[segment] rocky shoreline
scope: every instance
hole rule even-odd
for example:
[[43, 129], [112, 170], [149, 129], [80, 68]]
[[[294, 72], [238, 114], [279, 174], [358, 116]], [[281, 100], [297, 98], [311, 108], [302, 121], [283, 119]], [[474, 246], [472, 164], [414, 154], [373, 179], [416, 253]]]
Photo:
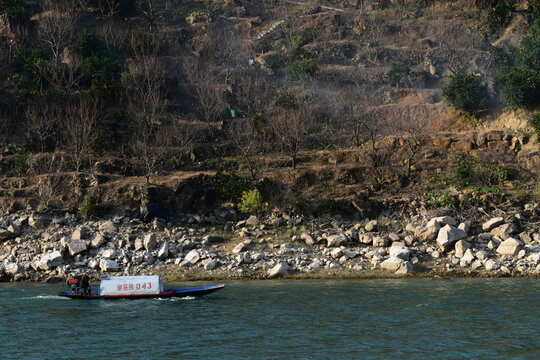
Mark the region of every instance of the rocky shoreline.
[[457, 219], [450, 216], [427, 217], [417, 215], [402, 221], [383, 218], [377, 220], [349, 221], [337, 218], [327, 219], [306, 219], [300, 216], [277, 214], [259, 218], [252, 216], [246, 220], [237, 221], [222, 210], [214, 216], [207, 216], [184, 214], [168, 224], [158, 218], [146, 223], [126, 213], [99, 220], [81, 220], [69, 213], [58, 215], [21, 212], [0, 217], [0, 281], [58, 281], [87, 272], [94, 280], [105, 274], [133, 275], [159, 274], [169, 281], [196, 280], [268, 279], [277, 277], [296, 278], [367, 278], [452, 276], [493, 277], [501, 276], [536, 277], [540, 275], [540, 230], [536, 222], [525, 223], [524, 219], [534, 219], [540, 204], [527, 204], [521, 214], [515, 214], [510, 218], [497, 217], [480, 221]]

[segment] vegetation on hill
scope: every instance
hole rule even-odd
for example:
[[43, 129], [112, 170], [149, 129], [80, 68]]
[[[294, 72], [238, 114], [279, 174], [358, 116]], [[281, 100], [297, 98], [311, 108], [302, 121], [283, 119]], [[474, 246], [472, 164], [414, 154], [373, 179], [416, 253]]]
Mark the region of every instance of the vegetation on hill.
[[[414, 183], [427, 138], [438, 131], [458, 128], [459, 114], [449, 109], [453, 108], [487, 122], [507, 107], [532, 112], [540, 105], [540, 34], [539, 1], [487, 0], [310, 1], [306, 2], [238, 0], [42, 0], [38, 1], [0, 0], [0, 133], [8, 158], [1, 168], [4, 176], [27, 176], [38, 193], [54, 186], [37, 176], [73, 171], [143, 176], [149, 183], [155, 176], [181, 170], [213, 170], [231, 175], [243, 174], [254, 183], [273, 166], [297, 168], [307, 151], [357, 149], [357, 165], [368, 169], [370, 188], [376, 190], [393, 186], [400, 189]], [[536, 128], [536, 114], [529, 123]]]

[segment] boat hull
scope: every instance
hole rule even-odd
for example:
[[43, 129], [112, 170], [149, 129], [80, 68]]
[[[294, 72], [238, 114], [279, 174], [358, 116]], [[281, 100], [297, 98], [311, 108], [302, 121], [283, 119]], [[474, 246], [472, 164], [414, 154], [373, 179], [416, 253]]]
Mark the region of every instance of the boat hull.
[[93, 294], [87, 295], [70, 291], [63, 291], [59, 293], [59, 296], [77, 299], [93, 300], [98, 299], [145, 299], [158, 298], [162, 299], [173, 298], [198, 297], [206, 295], [221, 289], [226, 286], [223, 284], [213, 286], [185, 289], [168, 289], [156, 294], [142, 294], [120, 295], [103, 295]]

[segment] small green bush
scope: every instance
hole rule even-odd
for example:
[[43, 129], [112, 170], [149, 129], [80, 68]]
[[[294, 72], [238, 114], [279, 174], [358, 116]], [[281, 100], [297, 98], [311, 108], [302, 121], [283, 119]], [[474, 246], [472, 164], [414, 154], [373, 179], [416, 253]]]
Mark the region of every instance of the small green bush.
[[314, 76], [317, 71], [318, 71], [319, 67], [318, 63], [313, 59], [309, 57], [304, 57], [296, 60], [289, 66], [287, 74], [288, 78], [292, 80], [297, 80]]
[[539, 138], [540, 136], [540, 112], [535, 112], [537, 113], [533, 114], [530, 120], [530, 122], [532, 126], [536, 132]]
[[5, 14], [11, 19], [18, 22], [24, 23], [30, 21], [30, 12], [28, 7], [24, 1], [20, 0], [0, 0], [0, 15]]
[[495, 29], [503, 27], [507, 25], [511, 17], [513, 11], [515, 11], [515, 0], [493, 0], [489, 10], [488, 17], [488, 23], [491, 28]]
[[526, 67], [533, 70], [540, 71], [540, 34], [536, 34], [523, 38], [520, 43], [518, 58], [518, 64]]
[[490, 56], [492, 60], [492, 64], [498, 71], [505, 70], [513, 66], [515, 61], [515, 55], [518, 51], [516, 49], [512, 49], [508, 52], [504, 49], [496, 46], [490, 47]]
[[405, 84], [409, 80], [410, 72], [410, 68], [408, 64], [392, 61], [390, 69], [386, 74], [386, 78], [388, 82], [392, 84], [397, 86]]
[[469, 158], [463, 154], [459, 154], [456, 158], [455, 162], [457, 166], [454, 168], [454, 172], [462, 183], [462, 184], [467, 185], [470, 183], [472, 178], [473, 178], [474, 160]]
[[96, 35], [90, 32], [86, 29], [83, 29], [75, 35], [71, 42], [71, 47], [74, 52], [80, 55], [84, 58], [95, 56], [100, 56], [104, 55], [104, 49], [100, 41]]
[[91, 83], [90, 86], [91, 91], [105, 97], [110, 97], [119, 88], [120, 84], [121, 71], [123, 70], [123, 66], [120, 64], [106, 57], [92, 56], [84, 60], [84, 66], [85, 72], [90, 78]]
[[247, 214], [254, 214], [258, 215], [268, 210], [268, 204], [263, 201], [262, 197], [257, 189], [252, 190], [248, 190], [243, 192], [239, 203], [238, 208], [243, 212]]
[[474, 116], [479, 112], [486, 108], [488, 102], [489, 94], [486, 86], [479, 77], [472, 74], [468, 74], [462, 70], [451, 77], [451, 81], [447, 86], [443, 88], [443, 95], [446, 99], [448, 103], [458, 110]]
[[20, 176], [25, 176], [28, 170], [28, 152], [24, 149], [20, 149], [15, 151], [14, 156], [14, 164], [17, 176], [22, 177]]
[[234, 202], [238, 201], [242, 195], [246, 191], [250, 189], [250, 185], [249, 181], [239, 177], [236, 173], [232, 172], [225, 173], [221, 172], [215, 178], [212, 186], [219, 194], [221, 199], [225, 201], [229, 201]]
[[15, 87], [15, 91], [23, 95], [36, 94], [40, 89], [40, 84], [42, 77], [40, 67], [46, 60], [42, 50], [35, 48], [31, 49], [23, 48], [22, 49], [15, 51], [11, 65], [14, 72], [13, 81]]
[[506, 105], [515, 106], [534, 106], [540, 103], [540, 72], [523, 67], [516, 67], [509, 70], [496, 76], [494, 83], [495, 90], [499, 93], [502, 100]]
[[293, 91], [289, 89], [283, 88], [277, 89], [275, 103], [276, 105], [286, 109], [293, 109], [297, 107], [298, 105], [298, 100]]
[[93, 196], [89, 195], [85, 195], [80, 205], [79, 210], [80, 215], [84, 217], [84, 218], [88, 218], [96, 214], [96, 202]]

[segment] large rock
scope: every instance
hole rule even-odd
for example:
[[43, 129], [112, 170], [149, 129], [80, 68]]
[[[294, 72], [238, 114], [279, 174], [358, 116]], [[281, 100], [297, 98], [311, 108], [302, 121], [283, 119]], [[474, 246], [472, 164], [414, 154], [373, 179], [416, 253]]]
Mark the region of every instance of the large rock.
[[523, 248], [524, 244], [522, 241], [514, 238], [508, 238], [508, 239], [502, 242], [497, 249], [497, 253], [508, 256], [517, 256], [520, 250]]
[[471, 248], [471, 244], [464, 240], [460, 240], [455, 243], [455, 256], [458, 258], [462, 258], [466, 251], [466, 250]]
[[156, 235], [153, 233], [151, 233], [146, 235], [143, 242], [144, 246], [144, 247], [147, 251], [151, 251], [155, 249], [156, 245]]
[[113, 260], [109, 259], [101, 259], [100, 263], [99, 264], [101, 271], [108, 272], [108, 271], [113, 272], [119, 271], [120, 267], [118, 263]]
[[8, 263], [4, 265], [4, 269], [5, 273], [10, 275], [13, 276], [17, 275], [21, 270], [21, 267], [16, 263]]
[[39, 262], [38, 263], [38, 267], [39, 269], [47, 271], [55, 268], [60, 265], [62, 265], [64, 261], [62, 255], [59, 251], [53, 251], [53, 252], [43, 255]]
[[474, 260], [475, 259], [474, 254], [473, 254], [471, 249], [467, 249], [462, 257], [461, 256], [460, 262], [460, 266], [465, 267], [465, 266], [469, 266]]
[[306, 233], [302, 233], [300, 236], [300, 240], [301, 238], [306, 244], [310, 246], [315, 244], [315, 240], [314, 239], [310, 234]]
[[106, 221], [100, 225], [99, 228], [100, 233], [106, 235], [110, 235], [115, 234], [119, 231], [118, 230], [115, 224], [111, 221]]
[[70, 256], [74, 256], [83, 252], [87, 250], [88, 246], [88, 242], [84, 240], [71, 240], [66, 243]]
[[21, 230], [19, 225], [16, 223], [12, 223], [8, 226], [7, 230], [11, 233], [16, 236], [20, 234]]
[[374, 232], [378, 231], [378, 224], [377, 220], [371, 220], [364, 227], [367, 232]]
[[510, 238], [512, 234], [517, 234], [519, 231], [516, 225], [512, 223], [508, 224], [504, 224], [497, 227], [491, 230], [490, 234], [499, 238], [503, 240]]
[[433, 218], [431, 219], [426, 226], [426, 227], [431, 228], [436, 228], [440, 229], [440, 228], [445, 226], [446, 225], [457, 226], [457, 222], [456, 221], [453, 217], [447, 216], [441, 216], [443, 217], [439, 217]]
[[98, 248], [102, 246], [106, 241], [102, 234], [96, 234], [92, 240], [91, 243], [91, 247], [96, 248]]
[[385, 247], [389, 245], [391, 240], [388, 236], [374, 236], [372, 240], [372, 245], [375, 247]]
[[216, 268], [217, 264], [217, 260], [215, 259], [207, 259], [203, 261], [203, 265], [205, 270], [210, 271]]
[[245, 243], [241, 242], [242, 243], [237, 244], [233, 250], [231, 251], [236, 254], [247, 250], [247, 245]]
[[436, 239], [440, 228], [441, 227], [435, 219], [431, 219], [427, 227], [417, 225], [413, 223], [409, 223], [406, 227], [406, 231], [408, 231], [418, 238], [422, 239], [426, 241], [431, 241]]
[[289, 267], [287, 263], [286, 262], [282, 262], [276, 265], [268, 271], [267, 275], [269, 278], [273, 278], [285, 275], [289, 274], [288, 273]]
[[489, 259], [487, 260], [486, 260], [484, 265], [487, 271], [494, 271], [499, 269], [501, 265], [493, 260]]
[[185, 263], [192, 265], [196, 264], [200, 259], [201, 257], [199, 251], [195, 249], [193, 249], [187, 254], [184, 260]]
[[359, 243], [365, 244], [367, 245], [372, 244], [374, 235], [370, 233], [362, 233], [358, 234]]
[[338, 234], [337, 235], [333, 235], [327, 236], [326, 241], [327, 239], [327, 247], [337, 247], [345, 245], [347, 242], [347, 240], [344, 235]]
[[135, 251], [139, 251], [144, 249], [145, 248], [144, 243], [144, 239], [138, 238], [135, 241], [134, 247]]
[[13, 237], [14, 237], [14, 235], [13, 233], [9, 231], [4, 229], [0, 229], [0, 242], [5, 241]]
[[[382, 269], [395, 273], [403, 267], [407, 267], [408, 266], [404, 263], [408, 263], [408, 261], [406, 261], [398, 257], [391, 257], [381, 263], [380, 265]], [[412, 271], [412, 266], [411, 269]]]
[[437, 243], [444, 252], [449, 251], [454, 245], [457, 241], [462, 239], [467, 238], [467, 234], [462, 230], [455, 227], [451, 225], [446, 225], [440, 229], [438, 235], [437, 239]]
[[408, 261], [405, 261], [401, 263], [399, 268], [396, 270], [395, 274], [400, 275], [404, 275], [409, 274], [413, 272], [413, 268], [412, 264]]
[[251, 215], [245, 222], [246, 225], [250, 226], [255, 227], [259, 225], [259, 221], [256, 215]]
[[404, 260], [409, 260], [410, 256], [410, 252], [408, 248], [399, 246], [391, 246], [389, 250], [389, 254], [390, 258], [396, 257], [401, 259]]
[[235, 210], [231, 207], [225, 206], [227, 207], [221, 207], [215, 210], [215, 216], [218, 221], [222, 222], [226, 222], [230, 221], [234, 222], [237, 221], [237, 215]]
[[30, 216], [28, 220], [28, 224], [32, 227], [38, 229], [47, 227], [52, 221], [52, 217], [44, 214], [39, 214], [35, 213]]
[[503, 224], [504, 223], [504, 219], [501, 217], [495, 217], [497, 218], [493, 218], [486, 222], [482, 225], [482, 230], [486, 232], [490, 231], [495, 228]]
[[101, 256], [102, 258], [109, 259], [114, 259], [116, 256], [116, 250], [111, 248], [109, 248], [102, 251]]
[[158, 259], [163, 260], [168, 258], [169, 254], [169, 243], [165, 241], [160, 248], [157, 255]]
[[72, 234], [71, 239], [76, 240], [82, 240], [87, 239], [88, 235], [89, 237], [89, 232], [88, 228], [84, 227], [77, 227]]

